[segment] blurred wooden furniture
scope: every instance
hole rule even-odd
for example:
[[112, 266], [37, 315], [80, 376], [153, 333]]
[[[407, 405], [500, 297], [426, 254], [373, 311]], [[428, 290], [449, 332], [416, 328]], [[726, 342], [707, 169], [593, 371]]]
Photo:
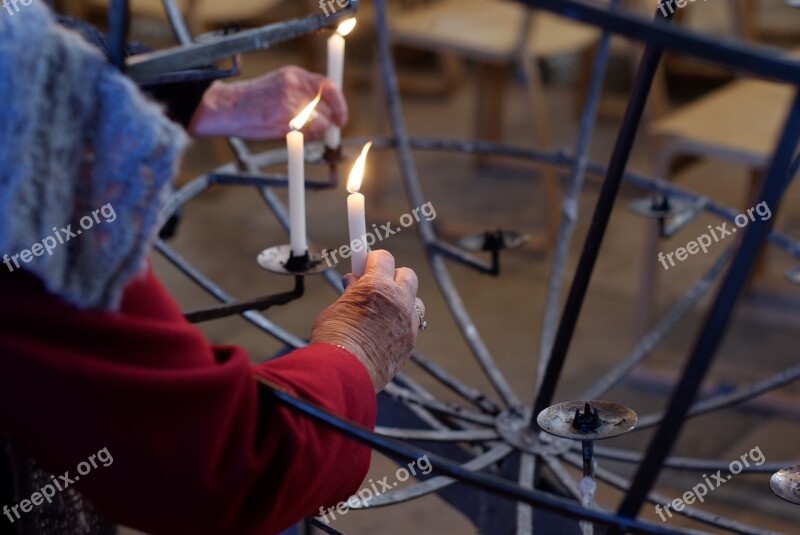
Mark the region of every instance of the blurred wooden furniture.
[[[442, 0], [394, 14], [390, 21], [393, 42], [397, 45], [451, 55], [477, 63], [479, 89], [482, 93], [479, 100], [487, 106], [479, 116], [479, 137], [495, 140], [500, 138], [503, 99], [496, 96], [502, 95], [511, 73], [511, 68], [523, 61], [533, 64], [539, 59], [568, 54], [578, 54], [585, 60], [590, 60], [599, 36], [599, 31], [592, 27], [575, 23], [545, 12], [534, 14], [519, 4], [496, 0]], [[583, 87], [587, 84], [584, 76]]]
[[[475, 62], [478, 93], [476, 105], [476, 138], [494, 141], [502, 140], [505, 94], [514, 67], [520, 66], [525, 75], [535, 142], [539, 148], [550, 148], [551, 142], [547, 114], [548, 109], [537, 60], [567, 54], [577, 54], [585, 64], [590, 62], [600, 35], [596, 28], [575, 23], [544, 12], [534, 12], [516, 3], [497, 0], [441, 0], [393, 14], [390, 23], [392, 41], [395, 45], [429, 51]], [[558, 225], [560, 196], [556, 175], [552, 170], [542, 169], [543, 184], [549, 214], [548, 225], [549, 242], [556, 235]], [[588, 68], [583, 68], [582, 90], [588, 85]]]
[[[762, 80], [744, 79], [730, 83], [691, 103], [679, 108], [651, 125], [650, 131], [660, 147], [655, 162], [657, 176], [670, 178], [677, 170], [699, 159], [716, 159], [746, 166], [751, 172], [751, 180], [741, 204], [742, 210], [755, 205], [762, 184], [764, 173], [769, 163], [792, 100], [794, 92], [792, 87]], [[657, 230], [652, 226], [647, 229], [644, 247], [638, 318], [643, 322], [635, 329], [639, 335], [647, 328], [656, 300], [657, 279], [660, 268], [656, 260], [660, 241]], [[759, 261], [756, 273], [763, 269], [763, 261]]]
[[[724, 38], [734, 38], [750, 42], [754, 40], [756, 32], [755, 27], [756, 3], [752, 0], [727, 0], [723, 2], [689, 5], [681, 9], [676, 9], [676, 22], [690, 29], [701, 32], [706, 35]], [[705, 79], [730, 80], [736, 75], [733, 71], [714, 65], [702, 63], [674, 54], [666, 54], [664, 61], [665, 68], [669, 74], [687, 77]]]
[[[266, 12], [281, 3], [281, 0], [175, 0], [176, 4], [181, 10], [194, 33], [200, 33], [212, 27], [238, 22], [243, 22], [263, 16]], [[165, 19], [163, 4], [161, 0], [130, 0], [131, 12], [136, 15], [157, 19]], [[92, 8], [108, 9], [109, 0], [83, 0], [82, 3]]]
[[[402, 92], [422, 96], [440, 97], [449, 95], [463, 84], [466, 75], [463, 63], [459, 57], [449, 52], [438, 52], [435, 58], [438, 64], [434, 72], [403, 72], [398, 81]], [[387, 5], [389, 23], [409, 12], [438, 0], [388, 0]], [[359, 34], [365, 30], [374, 29], [374, 8], [372, 0], [361, 0], [358, 13], [358, 29]], [[376, 75], [375, 68], [368, 71], [360, 70], [358, 65], [349, 65], [350, 78], [358, 83], [369, 85], [375, 82]], [[309, 10], [319, 9], [318, 0], [306, 0]], [[322, 48], [318, 54], [320, 60], [316, 62], [324, 68], [325, 52]]]
[[[701, 159], [711, 158], [742, 165], [750, 170], [751, 179], [741, 203], [742, 208], [751, 207], [756, 198], [778, 134], [789, 106], [792, 89], [770, 82], [751, 79], [740, 79], [731, 82], [694, 101], [666, 113], [658, 113], [648, 127], [650, 138], [655, 148], [654, 170], [655, 176], [670, 179], [675, 173]], [[758, 13], [764, 6], [751, 0], [735, 0], [729, 3], [719, 4], [717, 8], [727, 10], [727, 25], [713, 20], [693, 20], [688, 17], [690, 5], [677, 13], [684, 19], [677, 21], [697, 27], [714, 35], [725, 35], [730, 38], [752, 41], [758, 34], [756, 22]], [[647, 225], [643, 251], [638, 311], [634, 335], [641, 336], [649, 326], [656, 303], [659, 266], [656, 261], [660, 240], [656, 222]], [[714, 71], [707, 65], [683, 60], [674, 56], [664, 64], [672, 73], [684, 76], [707, 78], [721, 75], [719, 70]], [[764, 262], [760, 262], [755, 273], [762, 270]], [[694, 6], [694, 13], [701, 11]], [[784, 11], [793, 11], [783, 6]]]
[[[727, 1], [708, 4], [688, 4], [683, 8], [675, 8], [675, 18], [672, 24], [678, 24], [707, 35], [739, 39], [751, 41], [755, 33], [753, 19], [755, 8], [754, 0], [725, 0]], [[727, 81], [735, 78], [736, 72], [706, 63], [702, 63], [677, 55], [666, 53], [649, 97], [646, 118], [648, 122], [663, 116], [671, 111], [671, 106], [667, 82], [669, 78], [678, 77], [682, 80]], [[658, 3], [650, 0], [620, 0], [623, 7], [633, 11], [648, 19], [653, 19], [659, 12]], [[621, 99], [606, 95], [601, 103], [600, 114], [605, 117], [621, 118], [627, 105], [627, 95]], [[643, 49], [642, 45], [625, 41], [624, 44], [617, 42], [617, 50], [624, 47], [623, 53], [628, 55], [632, 74], [636, 71]]]
[[786, 7], [786, 0], [745, 0], [750, 6], [752, 15], [750, 25], [753, 38], [757, 41], [773, 44], [788, 48], [796, 47], [800, 41], [800, 9]]
[[679, 158], [716, 158], [743, 165], [755, 169], [763, 170], [774, 147], [779, 129], [785, 118], [793, 91], [789, 86], [756, 79], [743, 79], [731, 83], [699, 99], [677, 109], [650, 126], [650, 133], [661, 138], [663, 144], [656, 161], [657, 176], [670, 176], [674, 165]]

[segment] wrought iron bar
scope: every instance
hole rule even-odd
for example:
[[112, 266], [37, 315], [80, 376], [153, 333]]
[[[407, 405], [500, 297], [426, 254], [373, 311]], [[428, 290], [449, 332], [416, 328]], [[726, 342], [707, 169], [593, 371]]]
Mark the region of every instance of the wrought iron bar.
[[[195, 268], [179, 254], [161, 240], [157, 240], [153, 247], [167, 260], [207, 292], [222, 303], [234, 303], [235, 299], [219, 288], [216, 284]], [[255, 311], [251, 311], [241, 314], [245, 319], [274, 338], [291, 347], [296, 348], [304, 347], [307, 343], [273, 323], [261, 314]]]
[[671, 535], [676, 531], [661, 526], [632, 519], [625, 518], [586, 509], [569, 500], [533, 489], [524, 489], [512, 482], [489, 474], [469, 470], [443, 457], [391, 439], [379, 436], [357, 424], [343, 420], [325, 409], [307, 401], [295, 397], [278, 385], [272, 383], [261, 377], [256, 377], [263, 389], [278, 403], [290, 409], [298, 411], [312, 420], [389, 455], [411, 461], [426, 455], [435, 471], [457, 479], [464, 484], [508, 498], [528, 503], [536, 507], [574, 518], [588, 520], [602, 525], [619, 527], [631, 533], [647, 533]]
[[[696, 416], [738, 405], [746, 401], [757, 397], [764, 393], [789, 384], [800, 379], [800, 365], [796, 365], [778, 374], [745, 388], [740, 388], [730, 392], [714, 396], [695, 402], [687, 413], [685, 418], [690, 418]], [[637, 430], [647, 429], [659, 424], [663, 420], [664, 413], [656, 413], [644, 416], [639, 419]]]
[[[241, 173], [232, 174], [226, 173], [215, 173], [209, 176], [211, 184], [232, 185], [262, 187], [271, 187], [288, 188], [288, 178], [284, 175], [276, 175]], [[324, 190], [333, 188], [337, 185], [330, 182], [305, 181], [305, 190]]]
[[[717, 514], [707, 512], [691, 506], [685, 506], [682, 511], [674, 511], [679, 515], [724, 530], [745, 535], [782, 535], [782, 534], [752, 526], [732, 520], [724, 518]], [[629, 489], [630, 481], [602, 467], [598, 467], [597, 474], [598, 479], [620, 490]], [[647, 502], [664, 506], [671, 503], [671, 499], [652, 491], [646, 497]], [[564, 455], [565, 460], [574, 466], [579, 468], [581, 461], [580, 455], [573, 454]], [[690, 533], [708, 533], [695, 530], [686, 530]]]
[[[769, 226], [765, 221], [757, 220], [748, 226], [710, 312], [702, 327], [681, 378], [674, 390], [662, 422], [651, 441], [646, 454], [618, 511], [620, 515], [630, 518], [637, 515], [645, 498], [655, 482], [661, 467], [677, 439], [692, 403], [712, 362], [729, 322], [733, 309], [757, 259], [759, 250], [769, 231]], [[776, 149], [759, 201], [764, 203], [777, 213], [787, 182], [786, 178], [800, 137], [800, 90], [796, 96]]]
[[304, 277], [300, 276], [295, 276], [295, 288], [291, 291], [245, 301], [239, 301], [215, 307], [206, 308], [185, 313], [186, 320], [192, 323], [200, 323], [242, 314], [249, 311], [264, 311], [272, 307], [284, 305], [300, 298], [304, 295], [305, 288]]
[[[413, 137], [408, 140], [411, 148], [416, 150], [454, 152], [468, 154], [495, 155], [528, 160], [558, 167], [570, 168], [575, 165], [575, 158], [563, 151], [552, 152], [493, 142]], [[705, 201], [704, 209], [707, 213], [732, 222], [740, 212], [731, 208], [697, 194], [684, 190], [665, 180], [628, 171], [623, 177], [627, 184], [645, 191], [668, 196], [694, 203]], [[796, 258], [800, 259], [800, 242], [784, 233], [772, 230], [769, 235], [769, 241]], [[273, 165], [280, 160], [279, 151], [269, 151], [252, 156], [253, 165]], [[589, 162], [586, 172], [592, 176], [604, 177], [607, 172], [607, 167], [597, 162]], [[394, 141], [390, 138], [369, 138], [374, 140], [373, 150], [385, 150], [394, 148]], [[235, 173], [236, 169], [229, 163], [217, 169], [214, 173]], [[346, 143], [362, 145], [366, 139], [354, 138]], [[796, 170], [790, 176], [797, 176]]]
[[545, 455], [541, 457], [547, 466], [556, 478], [565, 491], [569, 493], [576, 501], [580, 501], [582, 497], [579, 488], [578, 482], [570, 473], [557, 456]]
[[109, 56], [111, 64], [122, 72], [126, 72], [127, 39], [129, 27], [129, 4], [128, 0], [111, 0], [109, 5], [108, 22]]
[[497, 431], [490, 429], [456, 430], [435, 430], [411, 429], [380, 426], [375, 428], [375, 433], [382, 436], [399, 439], [413, 441], [433, 441], [456, 442], [472, 442], [481, 441], [498, 440], [499, 438]]
[[324, 522], [320, 517], [314, 517], [306, 520], [307, 522], [316, 528], [330, 535], [345, 535], [344, 533], [332, 527], [328, 524]]
[[394, 398], [412, 404], [418, 404], [434, 412], [443, 414], [457, 418], [475, 424], [487, 427], [496, 427], [496, 422], [495, 417], [490, 415], [480, 414], [468, 411], [459, 406], [444, 403], [436, 400], [424, 398], [411, 391], [396, 385], [395, 389], [388, 393]]
[[[612, 388], [620, 383], [634, 367], [644, 360], [677, 325], [686, 316], [694, 309], [695, 305], [705, 297], [721, 274], [731, 257], [734, 249], [730, 246], [720, 256], [711, 267], [667, 313], [651, 331], [641, 339], [626, 357], [616, 364], [602, 377], [581, 395], [578, 399], [599, 399]], [[641, 417], [636, 427], [641, 428]]]
[[[458, 483], [457, 479], [445, 476], [435, 476], [415, 485], [395, 490], [373, 497], [365, 504], [360, 504], [356, 509], [383, 507], [405, 502], [440, 491], [451, 485]], [[493, 445], [491, 449], [463, 464], [464, 468], [472, 471], [483, 470], [503, 460], [514, 452], [514, 448], [504, 443], [498, 443]]]
[[611, 13], [607, 8], [575, 0], [516, 0], [531, 7], [544, 9], [571, 19], [598, 26], [615, 34], [637, 40], [662, 49], [709, 62], [728, 66], [763, 77], [800, 85], [800, 62], [788, 55], [777, 55], [774, 49], [717, 37], [708, 37], [684, 28], [650, 24], [643, 18], [629, 13], [619, 12]]
[[[591, 224], [563, 312], [547, 368], [540, 382], [540, 387], [535, 400], [533, 414], [538, 414], [552, 402], [593, 272], [630, 155], [645, 107], [647, 99], [663, 54], [661, 49], [650, 44], [645, 50], [636, 76], [634, 86], [609, 164], [607, 174], [597, 201]], [[657, 14], [655, 26], [666, 24], [672, 19]], [[531, 418], [532, 428], [537, 426], [535, 418]]]
[[[703, 472], [720, 470], [727, 471], [730, 466], [730, 461], [679, 457], [668, 457], [664, 464], [664, 468], [675, 470], [682, 470]], [[643, 456], [641, 452], [605, 447], [595, 447], [595, 456], [615, 461], [638, 464], [642, 462]], [[765, 463], [761, 465], [754, 465], [742, 468], [741, 473], [762, 474], [771, 474], [785, 467], [799, 464], [795, 461], [789, 461]], [[571, 448], [577, 450], [577, 445]]]
[[[381, 69], [381, 77], [391, 124], [405, 191], [411, 206], [422, 206], [424, 199], [418, 178], [400, 102], [399, 88], [389, 38], [386, 0], [375, 0], [374, 5], [378, 59]], [[432, 223], [424, 219], [417, 226], [417, 230], [425, 246], [430, 265], [444, 298], [450, 309], [452, 314], [472, 351], [490, 382], [506, 404], [510, 407], [521, 407], [521, 402], [500, 371], [495, 361], [479, 334], [464, 306], [449, 274], [441, 258], [430, 247], [437, 240]]]
[[170, 73], [198, 67], [240, 54], [266, 49], [276, 44], [288, 41], [320, 29], [334, 27], [343, 19], [351, 17], [357, 12], [358, 0], [350, 0], [348, 7], [328, 16], [320, 14], [243, 31], [233, 34], [220, 36], [207, 42], [196, 43], [134, 56], [126, 59], [127, 73], [137, 83], [144, 83]]
[[477, 389], [462, 382], [420, 353], [416, 351], [412, 353], [411, 361], [422, 368], [428, 374], [445, 386], [486, 413], [494, 416], [500, 412], [500, 408]]
[[[540, 336], [539, 360], [537, 370], [537, 381], [543, 377], [549, 360], [554, 340], [558, 314], [569, 251], [578, 217], [579, 208], [578, 204], [589, 162], [588, 156], [605, 78], [610, 54], [611, 36], [610, 32], [604, 31], [593, 66], [591, 81], [586, 98], [580, 123], [578, 138], [575, 149], [575, 160], [571, 170], [561, 207], [562, 216], [557, 238], [555, 243]], [[611, 7], [616, 8], [619, 0], [612, 0]], [[536, 391], [540, 390], [537, 384]], [[583, 399], [596, 399], [591, 397]]]
[[179, 7], [175, 4], [174, 0], [162, 0], [165, 11], [178, 43], [182, 45], [187, 45], [192, 43], [193, 39]]

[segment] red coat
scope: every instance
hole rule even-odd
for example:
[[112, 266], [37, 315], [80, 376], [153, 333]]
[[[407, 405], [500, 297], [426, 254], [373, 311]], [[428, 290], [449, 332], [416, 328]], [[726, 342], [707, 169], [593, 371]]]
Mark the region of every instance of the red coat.
[[110, 466], [95, 468], [74, 485], [112, 521], [156, 534], [195, 533], [274, 533], [353, 494], [367, 473], [370, 451], [260, 396], [254, 374], [261, 375], [301, 396], [369, 428], [375, 425], [376, 403], [373, 386], [365, 368], [347, 351], [331, 345], [313, 345], [267, 363], [252, 366], [244, 350], [234, 347], [211, 347], [202, 333], [185, 321], [177, 305], [151, 271], [128, 286], [120, 313], [81, 312], [46, 292], [37, 280], [23, 272], [8, 273], [0, 270], [0, 436], [6, 434], [51, 473], [77, 475], [77, 465], [105, 447], [114, 459]]

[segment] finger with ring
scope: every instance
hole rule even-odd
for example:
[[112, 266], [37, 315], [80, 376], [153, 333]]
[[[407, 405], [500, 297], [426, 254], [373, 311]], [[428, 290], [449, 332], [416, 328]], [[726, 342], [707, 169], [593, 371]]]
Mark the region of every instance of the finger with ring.
[[423, 331], [427, 329], [427, 322], [425, 319], [425, 306], [423, 302], [418, 297], [416, 300], [415, 308], [419, 321], [419, 330]]

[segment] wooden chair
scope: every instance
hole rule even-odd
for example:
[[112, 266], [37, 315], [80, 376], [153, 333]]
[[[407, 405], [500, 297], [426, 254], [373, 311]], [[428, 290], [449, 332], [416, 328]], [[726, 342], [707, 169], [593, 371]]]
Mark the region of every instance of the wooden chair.
[[[651, 141], [655, 151], [653, 170], [656, 176], [669, 179], [681, 169], [701, 159], [711, 158], [743, 165], [750, 170], [751, 180], [741, 205], [744, 209], [753, 205], [778, 133], [788, 109], [791, 90], [780, 85], [760, 80], [741, 79], [735, 80], [697, 100], [665, 113], [658, 113], [648, 126]], [[677, 21], [709, 33], [752, 42], [765, 27], [757, 23], [765, 5], [751, 0], [736, 0], [719, 6], [727, 9], [727, 25], [723, 25], [708, 12], [694, 6], [693, 12], [702, 14], [707, 19], [686, 17], [691, 6], [682, 10], [685, 19]], [[655, 260], [660, 240], [657, 225], [653, 222], [647, 228], [643, 252], [637, 320], [633, 335], [641, 336], [649, 327], [655, 305], [658, 282], [658, 267]], [[674, 57], [672, 63], [667, 62], [673, 73], [686, 76], [706, 72], [702, 77], [715, 76], [719, 71], [709, 74], [707, 66], [696, 63], [692, 65]], [[786, 13], [796, 11], [779, 5]], [[761, 261], [756, 273], [764, 267]]]
[[756, 79], [742, 79], [726, 85], [697, 100], [679, 108], [650, 125], [650, 134], [661, 139], [663, 146], [656, 158], [657, 176], [670, 176], [677, 160], [681, 158], [714, 158], [743, 165], [755, 170], [763, 170], [767, 164], [777, 138], [777, 134], [786, 114], [793, 92], [789, 86]]
[[[578, 54], [584, 63], [589, 62], [599, 40], [600, 33], [596, 28], [575, 23], [544, 12], [536, 13], [512, 2], [493, 0], [442, 0], [397, 13], [390, 21], [392, 41], [395, 45], [424, 50], [472, 61], [476, 64], [478, 90], [475, 138], [498, 141], [502, 138], [503, 98], [514, 66], [521, 66], [526, 74], [536, 145], [544, 149], [551, 146], [550, 132], [546, 116], [546, 97], [537, 64], [538, 60], [566, 54]], [[555, 174], [550, 170], [543, 170], [543, 183], [549, 215], [548, 224], [548, 241], [552, 240], [557, 232], [560, 195]], [[588, 84], [588, 69], [581, 69], [587, 74], [582, 84], [584, 89]]]
[[[691, 103], [681, 107], [650, 125], [650, 133], [660, 147], [655, 160], [656, 176], [670, 177], [680, 168], [699, 159], [716, 159], [744, 166], [751, 170], [751, 178], [748, 190], [741, 204], [742, 209], [750, 208], [757, 199], [764, 173], [769, 163], [794, 93], [792, 87], [758, 79], [744, 79], [730, 83]], [[656, 261], [659, 245], [658, 230], [649, 227], [645, 240], [638, 316], [641, 322], [636, 329], [636, 334], [642, 334], [648, 326], [655, 300], [659, 267]]]
[[484, 113], [479, 113], [479, 138], [498, 139], [502, 129], [498, 121], [502, 116], [502, 98], [485, 98], [503, 94], [512, 67], [525, 60], [534, 65], [537, 59], [575, 53], [590, 59], [600, 33], [593, 27], [574, 23], [548, 13], [534, 14], [517, 3], [494, 0], [441, 0], [417, 8], [395, 13], [390, 22], [393, 42], [398, 45], [452, 55], [477, 63], [481, 101], [489, 105]]

